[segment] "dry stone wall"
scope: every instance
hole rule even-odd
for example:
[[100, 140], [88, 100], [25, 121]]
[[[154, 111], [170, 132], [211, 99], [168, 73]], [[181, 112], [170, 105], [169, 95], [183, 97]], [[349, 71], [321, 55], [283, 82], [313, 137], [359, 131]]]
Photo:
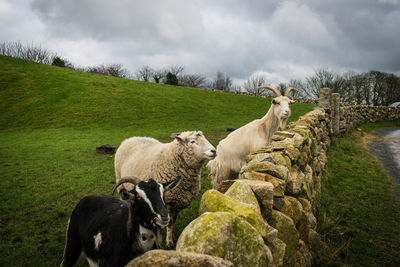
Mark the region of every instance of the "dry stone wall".
[[[236, 266], [296, 266], [311, 266], [312, 261], [311, 246], [311, 240], [315, 240], [316, 219], [314, 215], [320, 199], [322, 171], [327, 161], [326, 152], [330, 144], [331, 128], [329, 116], [322, 107], [317, 109], [301, 117], [298, 121], [290, 123], [287, 130], [276, 132], [272, 138], [272, 142], [265, 147], [250, 154], [247, 163], [242, 169], [237, 180], [224, 181], [218, 191], [210, 190], [203, 195], [200, 207], [201, 216], [190, 224], [180, 236], [177, 245], [177, 251], [203, 253], [220, 257], [230, 261]], [[243, 229], [234, 231], [235, 226], [240, 224], [233, 219], [244, 221], [241, 225]], [[240, 253], [244, 247], [247, 253]]]
[[340, 122], [340, 132], [344, 132], [355, 128], [359, 125], [368, 122], [372, 122], [388, 120], [400, 120], [400, 108], [398, 107], [377, 106], [359, 105], [352, 105], [348, 106], [344, 106], [340, 107], [340, 115], [341, 113]]
[[[361, 106], [340, 106], [338, 95], [331, 95], [329, 89], [321, 89], [320, 100], [320, 107], [300, 117], [298, 121], [290, 123], [285, 131], [276, 132], [267, 146], [251, 153], [245, 166], [241, 169], [238, 179], [223, 182], [218, 190], [209, 190], [203, 194], [199, 210], [200, 216], [185, 228], [178, 240], [174, 257], [177, 263], [180, 257], [185, 261], [190, 253], [196, 253], [196, 258], [213, 262], [213, 266], [283, 266], [313, 266], [313, 250], [317, 247], [323, 245], [316, 230], [317, 224], [315, 215], [321, 199], [321, 176], [327, 162], [326, 154], [332, 137], [342, 131], [350, 130], [362, 123], [381, 120], [400, 120], [400, 108]], [[170, 259], [169, 252], [157, 251], [158, 257], [166, 260]], [[203, 254], [213, 256], [213, 258], [202, 259]], [[141, 259], [135, 261], [139, 264], [143, 263]], [[177, 264], [173, 266], [185, 266]]]

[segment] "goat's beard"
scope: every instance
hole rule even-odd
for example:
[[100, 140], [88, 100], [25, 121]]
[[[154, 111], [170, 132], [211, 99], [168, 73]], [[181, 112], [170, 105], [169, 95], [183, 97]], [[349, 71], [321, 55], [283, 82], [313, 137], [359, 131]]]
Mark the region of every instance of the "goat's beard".
[[285, 130], [286, 128], [286, 124], [287, 118], [283, 118], [282, 120], [282, 117], [279, 121], [279, 125], [278, 130]]

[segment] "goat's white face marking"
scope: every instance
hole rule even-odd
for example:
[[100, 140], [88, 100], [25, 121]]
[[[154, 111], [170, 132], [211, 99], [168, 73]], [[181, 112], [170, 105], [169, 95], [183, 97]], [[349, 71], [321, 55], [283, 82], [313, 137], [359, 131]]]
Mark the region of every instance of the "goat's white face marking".
[[144, 190], [141, 189], [139, 185], [138, 184], [135, 188], [136, 191], [139, 195], [148, 205], [151, 211], [155, 214], [157, 213], [154, 210], [151, 202], [147, 196]]
[[163, 195], [164, 197], [164, 188], [162, 184], [159, 184], [159, 188], [161, 199], [164, 205], [165, 205], [164, 199]]
[[97, 235], [93, 236], [94, 240], [94, 246], [97, 251], [99, 251], [99, 247], [102, 243], [102, 233], [100, 232], [99, 231]]
[[156, 239], [156, 234], [152, 231], [140, 225], [139, 226], [139, 241], [140, 245], [144, 251], [148, 251], [148, 250], [152, 249], [153, 246]]

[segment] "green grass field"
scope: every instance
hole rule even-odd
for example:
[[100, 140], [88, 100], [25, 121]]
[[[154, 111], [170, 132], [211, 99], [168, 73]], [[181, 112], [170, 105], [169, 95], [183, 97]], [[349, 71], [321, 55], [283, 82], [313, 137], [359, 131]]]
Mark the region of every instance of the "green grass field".
[[[210, 141], [215, 145], [227, 134], [225, 129], [229, 127], [236, 128], [265, 114], [270, 106], [270, 99], [199, 89], [179, 87], [142, 82], [86, 73], [0, 56], [0, 202], [0, 266], [58, 266], [62, 258], [67, 221], [70, 213], [81, 197], [92, 194], [109, 194], [114, 183], [113, 156], [97, 154], [95, 148], [106, 143], [117, 147], [123, 139], [132, 136], [150, 136], [169, 143], [171, 133], [186, 130], [202, 130]], [[198, 214], [199, 197], [191, 207], [181, 212], [177, 222], [177, 234]], [[295, 120], [301, 115], [313, 109], [314, 105], [298, 103], [292, 106], [292, 115], [290, 120]], [[207, 171], [204, 167], [202, 177], [203, 190], [210, 188], [210, 182], [207, 178]]]

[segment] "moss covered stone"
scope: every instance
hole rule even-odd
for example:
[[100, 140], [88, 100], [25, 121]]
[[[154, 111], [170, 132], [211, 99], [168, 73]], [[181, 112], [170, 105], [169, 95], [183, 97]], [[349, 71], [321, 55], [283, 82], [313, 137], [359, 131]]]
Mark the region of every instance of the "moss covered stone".
[[278, 211], [273, 210], [271, 219], [269, 222], [274, 228], [278, 230], [278, 238], [282, 240], [286, 244], [286, 248], [284, 258], [284, 266], [294, 266], [296, 259], [296, 252], [298, 247], [299, 241], [299, 234], [297, 231], [292, 219], [286, 215]]
[[181, 252], [169, 250], [151, 250], [136, 258], [126, 265], [126, 267], [184, 267], [191, 266], [224, 267], [234, 267], [233, 263], [218, 257], [202, 254], [190, 252]]
[[278, 197], [283, 197], [285, 194], [286, 187], [286, 183], [284, 180], [276, 178], [268, 174], [254, 171], [249, 171], [251, 172], [244, 172], [239, 175], [239, 178], [244, 179], [252, 180], [265, 181], [271, 183], [273, 186], [273, 196]]
[[226, 195], [237, 201], [247, 204], [253, 205], [259, 209], [259, 205], [257, 199], [250, 186], [245, 183], [240, 181], [235, 181], [237, 182], [233, 183], [231, 187], [226, 191], [225, 195]]
[[274, 161], [276, 164], [286, 166], [290, 171], [291, 165], [290, 159], [289, 162], [285, 160], [285, 159], [281, 152], [275, 152], [277, 153], [272, 153], [271, 155], [274, 160]]
[[281, 240], [278, 238], [277, 237], [275, 246], [273, 250], [273, 255], [274, 263], [276, 267], [284, 267], [283, 262], [284, 257], [286, 248], [286, 244]]
[[303, 209], [301, 204], [296, 198], [289, 196], [285, 196], [284, 198], [280, 198], [281, 201], [282, 199], [283, 205], [280, 205], [279, 210], [281, 212], [290, 217], [293, 221], [296, 226], [298, 223], [303, 215]]
[[269, 182], [257, 180], [256, 180], [241, 179], [236, 181], [247, 184], [251, 189], [255, 195], [259, 205], [261, 212], [262, 215], [264, 219], [269, 219], [271, 215], [273, 204], [274, 186]]
[[223, 258], [232, 262], [236, 266], [271, 266], [268, 255], [269, 251], [258, 231], [244, 219], [229, 212], [206, 212], [190, 223], [184, 230], [178, 240], [176, 250], [184, 252], [192, 252], [201, 253]]
[[257, 162], [255, 163], [251, 162], [243, 168], [242, 168], [241, 172], [249, 172], [254, 171], [266, 173], [283, 180], [286, 181], [288, 177], [289, 172], [287, 167], [281, 165], [277, 165], [273, 163], [265, 161], [263, 162]]
[[268, 240], [269, 236], [269, 232], [268, 226], [264, 220], [260, 212], [259, 207], [255, 207], [254, 205], [246, 204], [235, 200], [230, 197], [215, 190], [207, 190], [203, 195], [201, 201], [199, 212], [201, 214], [205, 212], [229, 212], [244, 219], [254, 227], [259, 233], [263, 239]]
[[287, 181], [286, 194], [287, 194], [291, 196], [297, 196], [300, 194], [304, 177], [304, 174], [297, 168], [294, 169], [293, 168], [290, 174], [290, 178], [288, 182]]

